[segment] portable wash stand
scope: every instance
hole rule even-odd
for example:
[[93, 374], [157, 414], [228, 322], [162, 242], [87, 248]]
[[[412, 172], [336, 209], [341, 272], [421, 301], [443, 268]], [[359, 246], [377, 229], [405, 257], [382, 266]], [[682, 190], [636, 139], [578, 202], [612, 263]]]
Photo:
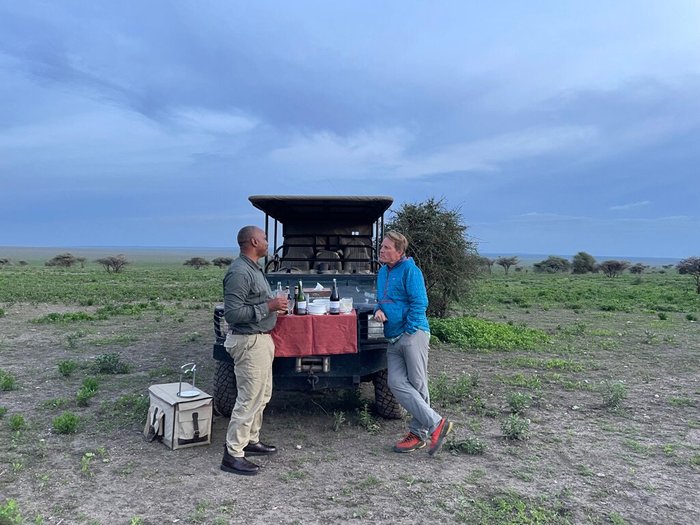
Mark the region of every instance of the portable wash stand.
[[[175, 449], [211, 444], [211, 428], [213, 412], [212, 396], [196, 388], [196, 363], [188, 363], [180, 367], [180, 377], [178, 383], [157, 384], [149, 387], [150, 405], [146, 427], [144, 432], [150, 440], [159, 439], [171, 449]], [[192, 378], [192, 384], [182, 381], [189, 374]]]

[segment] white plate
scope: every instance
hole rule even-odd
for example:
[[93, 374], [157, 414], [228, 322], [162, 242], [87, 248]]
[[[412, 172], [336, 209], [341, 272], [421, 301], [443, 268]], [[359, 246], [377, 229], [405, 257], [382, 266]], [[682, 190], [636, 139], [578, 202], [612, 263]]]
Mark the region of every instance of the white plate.
[[178, 393], [178, 396], [186, 398], [195, 397], [199, 396], [202, 393], [198, 390], [185, 390]]

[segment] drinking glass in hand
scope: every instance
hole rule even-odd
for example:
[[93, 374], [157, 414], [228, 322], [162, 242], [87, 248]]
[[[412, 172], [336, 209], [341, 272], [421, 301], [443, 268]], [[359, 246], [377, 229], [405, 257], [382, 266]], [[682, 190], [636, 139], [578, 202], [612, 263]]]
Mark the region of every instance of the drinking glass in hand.
[[[287, 293], [284, 289], [278, 288], [275, 293], [276, 298], [283, 298], [288, 301]], [[278, 310], [278, 314], [284, 315], [288, 313], [289, 309], [289, 304], [287, 303], [286, 307], [282, 308], [283, 309]]]

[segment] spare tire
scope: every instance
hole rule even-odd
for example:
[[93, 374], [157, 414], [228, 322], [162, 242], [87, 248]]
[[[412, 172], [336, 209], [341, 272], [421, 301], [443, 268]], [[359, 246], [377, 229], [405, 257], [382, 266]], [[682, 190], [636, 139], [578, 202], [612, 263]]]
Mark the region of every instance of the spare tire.
[[392, 393], [388, 385], [388, 371], [385, 369], [374, 374], [372, 378], [375, 392], [375, 409], [378, 415], [386, 419], [398, 419], [402, 418], [405, 412]]
[[216, 367], [213, 380], [213, 395], [214, 411], [217, 415], [229, 417], [234, 407], [237, 395], [237, 386], [233, 363], [220, 361], [216, 361]]

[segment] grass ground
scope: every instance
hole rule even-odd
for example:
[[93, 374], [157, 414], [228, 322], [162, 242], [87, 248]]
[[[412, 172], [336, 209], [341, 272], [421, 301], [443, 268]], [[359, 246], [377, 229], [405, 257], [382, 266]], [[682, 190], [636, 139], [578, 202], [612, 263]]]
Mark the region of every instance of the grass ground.
[[[234, 479], [218, 470], [226, 423], [222, 418], [214, 422], [212, 446], [172, 452], [141, 437], [149, 384], [177, 381], [179, 364], [195, 360], [200, 368], [199, 385], [211, 385], [211, 307], [220, 301], [223, 269], [189, 269], [175, 264], [135, 264], [116, 276], [88, 263], [87, 268], [59, 269], [34, 265], [5, 267], [0, 277], [0, 523], [335, 523], [340, 521], [392, 523], [439, 522], [496, 524], [635, 523], [698, 523], [697, 481], [700, 470], [700, 330], [697, 322], [700, 300], [688, 279], [668, 271], [609, 279], [601, 275], [565, 276], [516, 273], [487, 277], [456, 312], [474, 315], [481, 321], [468, 339], [453, 336], [469, 331], [465, 324], [453, 327], [432, 344], [430, 366], [432, 403], [456, 422], [455, 432], [440, 456], [394, 454], [390, 448], [404, 430], [405, 422], [380, 420], [370, 412], [371, 393], [276, 393], [266, 413], [265, 438], [280, 447], [278, 457], [264, 461], [264, 473], [252, 479]], [[514, 337], [514, 346], [492, 344], [494, 335]], [[536, 334], [527, 345], [522, 334]]]

